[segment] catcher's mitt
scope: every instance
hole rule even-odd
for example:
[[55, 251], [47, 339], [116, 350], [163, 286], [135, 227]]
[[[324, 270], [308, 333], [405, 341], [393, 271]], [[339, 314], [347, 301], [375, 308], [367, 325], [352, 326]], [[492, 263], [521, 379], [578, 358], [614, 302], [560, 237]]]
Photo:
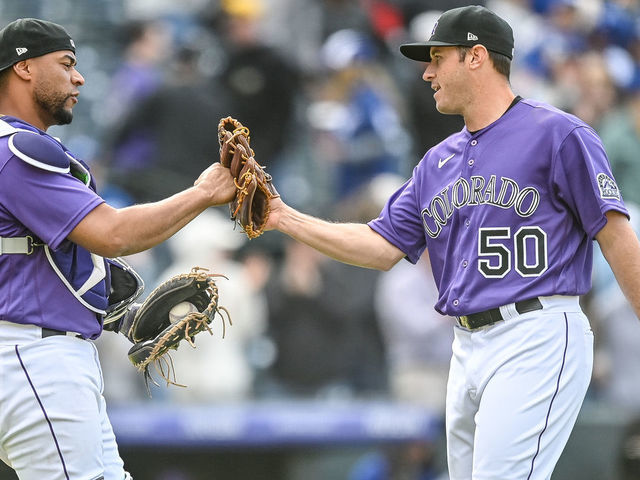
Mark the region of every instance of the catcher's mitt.
[[[210, 324], [217, 314], [221, 317], [224, 339], [226, 324], [225, 319], [231, 324], [229, 313], [224, 307], [218, 305], [218, 289], [214, 279], [223, 275], [209, 274], [204, 268], [194, 267], [190, 273], [177, 275], [163, 283], [153, 290], [142, 304], [134, 304], [123, 318], [118, 330], [126, 335], [134, 344], [128, 352], [129, 359], [143, 374], [148, 387], [149, 378], [155, 383], [149, 372], [149, 368], [152, 363], [168, 384], [180, 385], [176, 383], [172, 361], [168, 351], [177, 348], [184, 338], [195, 349], [195, 335], [206, 330], [212, 335]], [[177, 306], [185, 308], [180, 312], [173, 308]]]
[[257, 237], [263, 233], [270, 211], [269, 201], [279, 195], [272, 183], [272, 178], [254, 158], [254, 153], [250, 146], [249, 129], [237, 120], [229, 116], [220, 120], [218, 127], [218, 137], [220, 148], [220, 162], [231, 171], [236, 187], [236, 195], [230, 206], [230, 217], [241, 225], [250, 240]]

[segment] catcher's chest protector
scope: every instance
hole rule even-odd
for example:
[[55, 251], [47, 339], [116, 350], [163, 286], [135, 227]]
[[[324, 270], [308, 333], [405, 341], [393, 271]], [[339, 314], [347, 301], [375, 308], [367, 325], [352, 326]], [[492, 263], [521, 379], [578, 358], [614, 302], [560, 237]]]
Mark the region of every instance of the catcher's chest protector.
[[[78, 245], [65, 241], [57, 251], [52, 250], [45, 244], [35, 242], [32, 246], [42, 247], [48, 262], [63, 283], [80, 303], [97, 314], [104, 315], [108, 304], [108, 280], [106, 264], [103, 258], [90, 252]], [[85, 185], [95, 191], [95, 185], [86, 165], [74, 157], [54, 138], [22, 122], [5, 117], [0, 123], [0, 138], [7, 137], [7, 146], [11, 154], [33, 167], [55, 173], [72, 176]], [[10, 159], [11, 155], [0, 157], [0, 168]]]

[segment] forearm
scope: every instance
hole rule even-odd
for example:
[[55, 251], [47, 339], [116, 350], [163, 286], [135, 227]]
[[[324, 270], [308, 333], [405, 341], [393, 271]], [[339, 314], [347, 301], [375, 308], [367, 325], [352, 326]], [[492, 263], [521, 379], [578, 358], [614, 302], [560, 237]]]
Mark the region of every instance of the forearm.
[[120, 209], [112, 208], [104, 203], [88, 214], [69, 235], [69, 239], [93, 252], [106, 257], [124, 256], [140, 252], [150, 248], [169, 238], [209, 206], [207, 195], [194, 187], [157, 202], [132, 206]]
[[227, 204], [232, 199], [236, 191], [233, 179], [228, 169], [223, 167], [219, 162], [215, 162], [204, 171], [194, 183], [194, 186], [161, 201], [117, 209], [103, 203], [87, 214], [69, 234], [68, 239], [94, 253], [107, 257], [125, 256], [143, 251], [157, 245], [174, 234], [207, 208], [211, 206]]
[[326, 255], [341, 262], [363, 267], [382, 270], [388, 270], [404, 256], [402, 252], [365, 224], [349, 223], [333, 223], [307, 215], [287, 206], [283, 206], [279, 215], [277, 229], [298, 241], [306, 244]]
[[[209, 206], [205, 198], [196, 189], [192, 188], [181, 192], [163, 200], [153, 203], [135, 205], [117, 211], [114, 229], [119, 231], [122, 237], [127, 240], [123, 243], [125, 250], [121, 255], [128, 255], [142, 251], [157, 245], [172, 236], [181, 229]], [[215, 231], [210, 233], [216, 235]]]
[[640, 318], [640, 243], [635, 233], [626, 218], [619, 214], [607, 214], [608, 223], [596, 237], [603, 253], [611, 268], [622, 291], [635, 312], [637, 317]]

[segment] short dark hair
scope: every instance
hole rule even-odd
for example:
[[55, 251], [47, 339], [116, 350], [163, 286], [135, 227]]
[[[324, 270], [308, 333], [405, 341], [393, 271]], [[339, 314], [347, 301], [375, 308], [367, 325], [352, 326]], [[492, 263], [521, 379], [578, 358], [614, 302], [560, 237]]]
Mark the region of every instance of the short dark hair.
[[12, 69], [11, 66], [0, 71], [0, 90], [4, 89], [8, 83], [9, 73]]
[[[505, 55], [489, 50], [488, 49], [489, 56], [496, 71], [505, 76], [508, 81], [510, 77], [511, 63], [511, 59]], [[465, 46], [457, 46], [461, 63], [465, 59], [468, 52], [470, 51], [471, 47]]]

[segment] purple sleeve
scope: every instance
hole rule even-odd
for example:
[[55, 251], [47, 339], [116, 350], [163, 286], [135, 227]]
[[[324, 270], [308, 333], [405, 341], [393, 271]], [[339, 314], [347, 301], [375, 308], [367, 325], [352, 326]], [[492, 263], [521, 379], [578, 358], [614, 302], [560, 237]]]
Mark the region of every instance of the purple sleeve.
[[426, 242], [416, 195], [417, 188], [414, 178], [409, 180], [392, 195], [378, 217], [368, 223], [371, 228], [406, 254], [407, 260], [416, 264], [426, 247]]
[[563, 142], [554, 160], [552, 179], [557, 195], [571, 210], [590, 238], [594, 237], [606, 223], [605, 213], [610, 210], [616, 210], [628, 216], [628, 212], [621, 198], [619, 190], [612, 175], [609, 162], [601, 142], [596, 133], [588, 128], [581, 127], [573, 130]]
[[14, 157], [7, 162], [0, 178], [0, 203], [22, 224], [55, 250], [84, 217], [104, 200], [82, 182], [67, 174], [51, 172], [32, 166]]

